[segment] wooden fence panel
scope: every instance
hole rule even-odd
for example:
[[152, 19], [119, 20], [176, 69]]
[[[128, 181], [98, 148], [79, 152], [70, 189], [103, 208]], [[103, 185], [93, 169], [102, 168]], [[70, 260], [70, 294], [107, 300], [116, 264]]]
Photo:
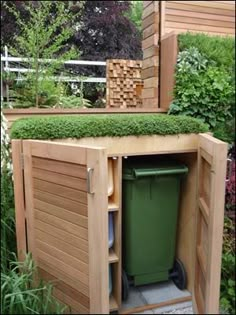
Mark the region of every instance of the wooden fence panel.
[[221, 2], [223, 1], [163, 1], [162, 5], [164, 8], [163, 13], [161, 16], [162, 36], [167, 33], [174, 31], [177, 33], [180, 33], [188, 31], [196, 33], [202, 32], [207, 33], [211, 35], [225, 35], [234, 36], [235, 32], [235, 2], [233, 1]]
[[169, 110], [168, 109], [173, 98], [173, 91], [175, 83], [174, 74], [175, 76], [175, 66], [176, 66], [178, 50], [177, 35], [175, 32], [170, 32], [172, 33], [167, 34], [162, 38], [161, 43], [161, 52], [160, 75], [160, 107], [164, 109]]

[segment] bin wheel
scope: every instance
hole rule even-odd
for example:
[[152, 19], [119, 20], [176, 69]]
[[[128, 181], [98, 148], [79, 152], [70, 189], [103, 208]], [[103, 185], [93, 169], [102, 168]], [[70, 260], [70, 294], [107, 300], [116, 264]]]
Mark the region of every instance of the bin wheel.
[[185, 269], [183, 263], [178, 259], [176, 259], [174, 263], [174, 266], [170, 274], [170, 278], [172, 279], [174, 283], [177, 287], [178, 289], [182, 290], [186, 289], [187, 281], [187, 277]]
[[124, 270], [122, 270], [122, 300], [125, 301], [128, 299], [129, 291], [129, 282], [126, 274]]

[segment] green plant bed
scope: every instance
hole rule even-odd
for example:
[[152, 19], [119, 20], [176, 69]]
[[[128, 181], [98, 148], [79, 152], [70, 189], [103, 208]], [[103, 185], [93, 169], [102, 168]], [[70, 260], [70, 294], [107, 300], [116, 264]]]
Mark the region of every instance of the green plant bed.
[[119, 137], [133, 135], [164, 135], [196, 133], [204, 132], [208, 131], [208, 127], [203, 123], [201, 121], [194, 118], [183, 116], [176, 116], [160, 114], [116, 114], [102, 115], [63, 116], [58, 117], [56, 116], [50, 117], [44, 116], [33, 118], [23, 118], [13, 123], [11, 130], [11, 139], [51, 139], [97, 137], [109, 136], [112, 137]]

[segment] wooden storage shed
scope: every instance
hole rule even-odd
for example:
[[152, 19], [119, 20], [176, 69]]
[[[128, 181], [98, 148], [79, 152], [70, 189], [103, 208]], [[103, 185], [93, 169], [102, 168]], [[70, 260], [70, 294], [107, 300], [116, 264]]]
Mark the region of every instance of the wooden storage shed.
[[[74, 139], [57, 139], [53, 141], [25, 140], [12, 140], [16, 216], [17, 242], [19, 259], [23, 259], [25, 251], [30, 251], [39, 268], [40, 274], [45, 280], [55, 280], [54, 296], [71, 307], [73, 313], [107, 314], [112, 311], [123, 311], [121, 301], [122, 239], [122, 162], [124, 157], [134, 156], [161, 155], [167, 158], [171, 156], [187, 165], [189, 172], [182, 188], [179, 209], [177, 244], [177, 256], [185, 265], [188, 277], [188, 289], [191, 294], [195, 313], [206, 314], [218, 314], [221, 267], [221, 256], [224, 210], [224, 201], [227, 149], [227, 144], [214, 138], [208, 134], [153, 135], [147, 136], [105, 137]], [[108, 250], [108, 213], [112, 211], [114, 215], [115, 240], [112, 249]], [[112, 294], [109, 298], [108, 271], [109, 263], [113, 267], [112, 271], [113, 285]], [[111, 176], [112, 171], [114, 189], [112, 195], [108, 198], [108, 180]]]

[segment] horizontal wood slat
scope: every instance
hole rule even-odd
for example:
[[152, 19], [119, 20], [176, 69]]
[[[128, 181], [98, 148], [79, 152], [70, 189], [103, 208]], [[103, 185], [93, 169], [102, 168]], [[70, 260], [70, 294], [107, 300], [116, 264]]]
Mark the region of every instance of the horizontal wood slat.
[[81, 179], [76, 177], [65, 175], [60, 174], [45, 170], [34, 168], [32, 170], [32, 174], [34, 178], [43, 180], [52, 183], [60, 184], [60, 185], [75, 189], [82, 190], [80, 191], [85, 191], [87, 190], [86, 181], [85, 179]]
[[76, 258], [82, 262], [86, 264], [88, 264], [89, 260], [88, 256], [88, 252], [85, 251], [80, 249], [75, 243], [74, 246], [69, 243], [62, 240], [58, 240], [58, 238], [38, 229], [36, 229], [35, 232], [36, 239], [38, 239], [51, 246], [56, 247], [60, 250]]
[[142, 19], [143, 17], [143, 19], [147, 17], [154, 12], [158, 12], [158, 6], [156, 5], [155, 4], [154, 0], [151, 4], [146, 7], [143, 8]]
[[154, 98], [143, 98], [143, 107], [148, 107], [146, 108], [150, 107], [154, 107], [153, 108], [158, 106], [158, 99]]
[[86, 179], [87, 173], [86, 167], [81, 165], [75, 164], [67, 163], [60, 161], [51, 160], [43, 158], [33, 157], [32, 160], [32, 166], [35, 168], [46, 170], [53, 172], [70, 176]]
[[56, 195], [54, 195], [50, 193], [43, 191], [39, 191], [41, 190], [34, 189], [33, 196], [37, 199], [53, 205], [64, 208], [66, 210], [68, 210], [80, 215], [87, 216], [88, 214], [87, 205]]
[[[166, 17], [166, 21], [182, 23], [187, 24], [204, 25], [218, 27], [216, 28], [222, 27], [223, 29], [225, 28], [229, 28], [233, 29], [236, 23], [227, 21], [212, 20], [203, 18], [203, 19], [190, 16], [190, 17], [185, 16], [169, 15], [167, 13]], [[207, 28], [208, 30], [208, 27]]]
[[218, 21], [235, 22], [235, 17], [231, 16], [233, 17], [228, 16], [212, 14], [199, 12], [194, 11], [192, 12], [183, 10], [173, 9], [166, 9], [165, 12], [168, 19], [170, 19], [172, 15], [174, 16], [178, 16], [182, 17], [182, 21], [183, 19], [184, 21], [185, 17], [193, 18], [197, 18], [201, 19]]
[[143, 69], [142, 70], [142, 78], [145, 79], [155, 77], [159, 76], [158, 75], [158, 67], [149, 67], [151, 68]]
[[168, 3], [172, 2], [170, 3], [186, 4], [186, 2], [190, 5], [191, 5], [199, 7], [198, 6], [209, 8], [215, 8], [219, 9], [232, 10], [233, 8], [232, 4], [220, 3], [218, 2], [217, 4], [215, 1], [167, 1], [167, 3]]
[[[205, 32], [203, 33], [207, 33], [210, 36], [218, 36], [225, 37], [225, 33], [213, 32]], [[177, 34], [186, 33], [186, 30], [184, 28], [182, 29], [175, 28], [175, 31]], [[189, 33], [195, 34], [199, 33], [202, 34], [203, 32], [203, 31], [192, 30], [188, 30]], [[166, 32], [169, 33], [173, 31], [173, 29], [171, 28], [166, 28]], [[233, 36], [233, 34], [229, 34], [229, 36]]]
[[158, 86], [159, 78], [157, 77], [153, 77], [151, 78], [147, 78], [144, 83], [144, 88], [157, 88]]
[[54, 216], [67, 221], [85, 228], [88, 228], [88, 218], [79, 214], [63, 209], [65, 208], [58, 207], [40, 200], [36, 199], [34, 199], [34, 204], [35, 208]]
[[142, 92], [142, 97], [145, 98], [157, 98], [158, 96], [158, 88], [149, 88], [145, 89], [145, 87]]
[[[88, 241], [86, 240], [69, 233], [70, 232], [65, 231], [61, 229], [46, 223], [42, 221], [37, 221], [36, 224], [35, 228], [37, 231], [37, 229], [44, 233], [46, 233], [58, 239], [58, 242], [64, 241], [65, 243], [75, 247], [85, 252], [88, 253]], [[79, 250], [78, 251], [79, 254]]]
[[158, 24], [159, 20], [159, 16], [158, 13], [153, 12], [153, 13], [149, 15], [149, 16], [142, 20], [142, 30], [144, 30], [148, 27], [153, 24]]
[[[144, 69], [152, 67], [157, 67], [159, 65], [158, 58], [155, 57], [157, 56], [154, 56], [143, 60], [142, 70], [143, 69]], [[144, 81], [144, 85], [145, 87], [145, 83]]]
[[[154, 46], [150, 47], [144, 50], [143, 53], [143, 58], [146, 59], [150, 57], [155, 56], [158, 60], [159, 52], [159, 47], [157, 46]], [[142, 78], [143, 80], [143, 77]]]
[[35, 209], [35, 227], [37, 227], [37, 221], [39, 220], [55, 227], [59, 229], [61, 229], [78, 237], [83, 239], [88, 240], [88, 230], [77, 225], [67, 222], [66, 221], [55, 217], [51, 215], [45, 213], [39, 210]]
[[38, 190], [43, 191], [69, 199], [85, 204], [87, 204], [87, 194], [86, 192], [75, 189], [70, 188], [60, 185], [54, 183], [50, 183], [46, 181], [34, 178], [33, 181], [34, 188]]
[[[234, 11], [232, 10], [228, 10], [216, 8], [211, 8], [209, 7], [207, 8], [198, 4], [198, 1], [194, 1], [197, 3], [191, 5], [185, 1], [184, 2], [186, 3], [179, 3], [172, 1], [167, 1], [166, 5], [166, 9], [170, 8], [171, 9], [185, 10], [189, 11], [206, 13], [220, 15], [229, 16], [233, 17], [234, 15]], [[209, 1], [204, 1], [207, 2]]]
[[154, 34], [150, 36], [142, 41], [142, 48], [143, 50], [148, 48], [154, 45], [155, 46], [159, 45], [158, 44], [159, 35], [158, 34]]
[[143, 30], [142, 34], [142, 38], [143, 40], [154, 34], [158, 33], [159, 28], [158, 25], [154, 24], [151, 24], [151, 25], [147, 27], [147, 28]]
[[[78, 148], [69, 144], [54, 143], [50, 141], [25, 140], [25, 143], [30, 143], [30, 147], [32, 156], [35, 156], [47, 159], [57, 160], [70, 163], [73, 163], [85, 165], [86, 164], [87, 156], [87, 152], [86, 148], [80, 147], [80, 154], [78, 154]], [[57, 153], [60, 152], [60, 154]]]
[[51, 264], [54, 268], [59, 270], [69, 276], [69, 277], [74, 278], [81, 279], [77, 282], [80, 282], [80, 286], [82, 290], [79, 290], [82, 292], [87, 295], [88, 293], [87, 288], [88, 290], [88, 282], [89, 284], [88, 278], [85, 274], [79, 271], [67, 263], [66, 263], [59, 258], [57, 258], [50, 254], [45, 252], [38, 248], [36, 248], [37, 258], [38, 259], [47, 263]]
[[82, 283], [88, 284], [88, 277], [89, 269], [88, 264], [87, 264], [68, 254], [54, 246], [50, 245], [47, 243], [41, 240], [36, 238], [37, 251], [38, 250], [39, 250], [55, 258], [68, 265], [68, 268], [72, 267], [76, 270], [77, 270], [80, 275], [80, 279]]
[[185, 31], [190, 30], [194, 30], [201, 31], [205, 33], [212, 32], [219, 32], [219, 31], [226, 34], [234, 34], [234, 29], [228, 28], [219, 27], [207, 26], [207, 29], [205, 25], [193, 24], [182, 23], [174, 22], [166, 22], [165, 24], [167, 29], [168, 28], [173, 30], [178, 29], [185, 29]]
[[39, 268], [38, 270], [40, 275], [46, 280], [54, 283], [54, 287], [59, 288], [69, 296], [75, 300], [76, 300], [87, 309], [89, 308], [90, 302], [88, 297], [67, 284], [63, 281], [57, 278], [43, 269]]
[[80, 301], [78, 300], [76, 300], [67, 295], [64, 291], [64, 290], [62, 291], [56, 288], [53, 291], [54, 296], [65, 304], [69, 305], [71, 309], [73, 315], [74, 314], [88, 314], [89, 312], [88, 308], [86, 308], [78, 302]]
[[[62, 266], [60, 265], [56, 259], [56, 265], [52, 264], [52, 263], [49, 256], [49, 260], [48, 262], [48, 257], [44, 257], [47, 259], [38, 258], [37, 261], [37, 266], [42, 269], [54, 276], [56, 278], [63, 281], [76, 290], [80, 292], [84, 295], [88, 297], [89, 297], [89, 290], [88, 286], [82, 283], [81, 281], [77, 280], [72, 272], [74, 271], [72, 268], [70, 271], [68, 267], [68, 266], [65, 265], [64, 264], [62, 268], [58, 268], [58, 265]], [[42, 256], [44, 256], [42, 252]], [[69, 274], [67, 271], [69, 270]]]

